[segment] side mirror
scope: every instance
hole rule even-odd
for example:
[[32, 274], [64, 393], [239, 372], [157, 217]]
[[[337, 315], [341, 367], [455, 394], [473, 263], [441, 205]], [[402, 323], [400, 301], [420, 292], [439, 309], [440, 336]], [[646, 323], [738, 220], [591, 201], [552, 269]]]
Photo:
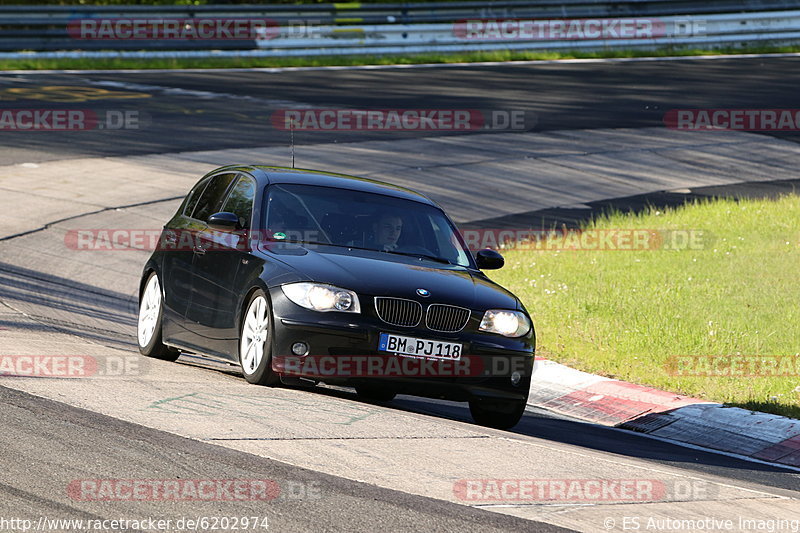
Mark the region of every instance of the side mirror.
[[504, 258], [496, 250], [488, 249], [483, 249], [477, 252], [476, 257], [476, 261], [477, 265], [480, 270], [488, 270], [499, 269], [504, 266]]
[[211, 229], [223, 231], [233, 231], [239, 228], [239, 218], [236, 214], [229, 212], [218, 212], [210, 216], [207, 221], [208, 225]]

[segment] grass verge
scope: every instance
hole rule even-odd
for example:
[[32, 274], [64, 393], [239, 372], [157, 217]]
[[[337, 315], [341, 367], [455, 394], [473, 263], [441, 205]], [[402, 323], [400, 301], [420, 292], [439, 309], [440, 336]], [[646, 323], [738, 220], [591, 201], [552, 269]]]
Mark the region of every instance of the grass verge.
[[[538, 354], [581, 370], [726, 404], [800, 418], [800, 218], [800, 195], [774, 200], [713, 200], [660, 211], [654, 209], [638, 214], [610, 214], [585, 226], [589, 229], [632, 229], [695, 230], [703, 233], [702, 247], [629, 251], [544, 251], [518, 248], [506, 252], [506, 267], [491, 277], [520, 296], [535, 321], [538, 337]], [[688, 367], [675, 365], [676, 356], [708, 356], [704, 362], [714, 361], [710, 356], [736, 356], [789, 356], [781, 361], [794, 361], [794, 375], [776, 376], [765, 366], [748, 367], [752, 359], [732, 371], [743, 375], [727, 376], [724, 363], [709, 376], [685, 375]], [[760, 376], [748, 376], [753, 367]]]
[[750, 53], [800, 53], [800, 46], [754, 46], [722, 48], [713, 50], [665, 48], [657, 51], [639, 50], [609, 50], [593, 52], [569, 52], [499, 51], [444, 54], [446, 53], [380, 56], [363, 55], [355, 56], [294, 57], [274, 58], [243, 57], [148, 59], [124, 58], [97, 59], [81, 58], [76, 59], [66, 58], [47, 59], [32, 57], [28, 59], [0, 60], [0, 70], [65, 70], [148, 69], [255, 68], [277, 67], [373, 65], [476, 62], [608, 58], [690, 56]]

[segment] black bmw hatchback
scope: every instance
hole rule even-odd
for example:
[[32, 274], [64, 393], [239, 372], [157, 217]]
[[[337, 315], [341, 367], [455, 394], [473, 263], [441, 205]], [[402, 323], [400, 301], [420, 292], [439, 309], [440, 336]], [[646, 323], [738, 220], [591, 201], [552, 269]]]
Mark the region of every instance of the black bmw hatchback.
[[468, 402], [475, 422], [500, 429], [514, 426], [524, 413], [533, 367], [535, 336], [530, 317], [517, 297], [487, 278], [481, 270], [501, 268], [504, 259], [494, 250], [482, 250], [473, 255], [443, 209], [424, 195], [394, 185], [351, 176], [308, 170], [261, 166], [227, 166], [209, 173], [196, 184], [163, 230], [158, 247], [144, 266], [139, 295], [138, 342], [142, 355], [174, 361], [184, 351], [239, 365], [248, 382], [262, 385], [327, 383], [354, 387], [361, 398], [388, 402], [398, 393]]

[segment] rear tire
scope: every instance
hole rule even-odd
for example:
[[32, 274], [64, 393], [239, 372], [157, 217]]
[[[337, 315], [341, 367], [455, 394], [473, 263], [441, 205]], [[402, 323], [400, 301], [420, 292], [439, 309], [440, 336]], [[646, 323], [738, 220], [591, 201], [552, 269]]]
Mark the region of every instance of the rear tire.
[[145, 286], [140, 297], [139, 310], [137, 325], [137, 338], [140, 353], [145, 356], [168, 361], [176, 361], [181, 354], [178, 350], [164, 345], [162, 341], [163, 298], [160, 283], [157, 275], [154, 271], [147, 279]]
[[355, 387], [358, 396], [367, 400], [381, 402], [388, 402], [394, 399], [397, 393], [390, 388], [382, 387], [370, 384], [371, 385], [359, 385]]
[[249, 383], [270, 386], [278, 384], [280, 380], [278, 374], [272, 371], [272, 315], [269, 303], [264, 292], [259, 289], [252, 294], [247, 304], [240, 331], [239, 350], [240, 367], [245, 378]]
[[512, 428], [519, 422], [525, 412], [526, 402], [473, 399], [469, 401], [470, 411], [474, 421], [479, 425], [503, 430]]

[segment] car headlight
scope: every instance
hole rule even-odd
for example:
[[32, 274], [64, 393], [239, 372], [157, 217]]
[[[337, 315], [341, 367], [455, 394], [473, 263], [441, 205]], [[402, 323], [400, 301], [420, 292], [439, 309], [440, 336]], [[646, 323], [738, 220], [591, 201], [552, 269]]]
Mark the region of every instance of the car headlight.
[[360, 304], [356, 293], [352, 291], [325, 284], [305, 282], [286, 284], [281, 287], [284, 293], [292, 302], [308, 309], [323, 312], [334, 311], [360, 313]]
[[499, 334], [508, 337], [520, 337], [525, 335], [530, 331], [531, 327], [530, 321], [526, 315], [521, 311], [503, 310], [492, 309], [486, 311], [479, 327], [479, 330]]

